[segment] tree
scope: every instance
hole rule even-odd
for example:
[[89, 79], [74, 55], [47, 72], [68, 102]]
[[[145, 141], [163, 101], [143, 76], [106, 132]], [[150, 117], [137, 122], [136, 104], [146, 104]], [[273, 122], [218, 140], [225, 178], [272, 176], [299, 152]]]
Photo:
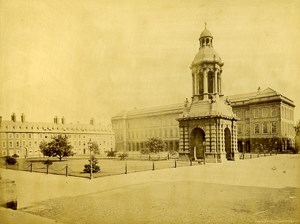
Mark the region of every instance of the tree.
[[[155, 137], [151, 138], [149, 138], [149, 139], [145, 144], [146, 148], [148, 149], [150, 153], [156, 153], [156, 154], [160, 152], [161, 150], [162, 152], [164, 148], [164, 144], [162, 140], [162, 139]], [[147, 151], [146, 149], [145, 151]]]
[[96, 173], [100, 171], [100, 167], [96, 164], [98, 164], [98, 160], [94, 155], [90, 158], [92, 159], [87, 160], [89, 161], [89, 164], [85, 164], [84, 167], [84, 168], [83, 172], [88, 173], [90, 173], [91, 171], [91, 163], [92, 161], [92, 173]]
[[116, 151], [110, 150], [112, 151], [106, 151], [107, 155], [107, 157], [116, 157], [116, 155], [117, 151]]
[[100, 154], [99, 146], [97, 142], [91, 142], [89, 146], [89, 149], [95, 154]]
[[64, 135], [57, 135], [52, 138], [52, 141], [48, 142], [42, 141], [39, 146], [41, 151], [42, 152], [44, 156], [53, 157], [57, 157], [61, 161], [63, 157], [73, 156], [75, 154], [72, 152], [72, 148], [73, 148], [68, 141], [68, 137]]

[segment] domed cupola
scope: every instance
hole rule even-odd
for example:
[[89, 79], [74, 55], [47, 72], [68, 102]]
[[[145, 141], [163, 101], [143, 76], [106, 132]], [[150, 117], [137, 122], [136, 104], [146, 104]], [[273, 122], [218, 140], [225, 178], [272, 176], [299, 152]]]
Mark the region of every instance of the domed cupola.
[[212, 45], [213, 37], [210, 31], [206, 29], [206, 25], [205, 23], [205, 28], [202, 32], [199, 39], [200, 47], [199, 46], [199, 51], [196, 55], [192, 63], [192, 68], [194, 65], [198, 65], [207, 62], [215, 62], [219, 64], [219, 65], [223, 65], [222, 61], [220, 57], [217, 52], [213, 49], [213, 43]]
[[223, 63], [220, 57], [213, 47], [212, 43], [213, 37], [210, 31], [206, 27], [205, 23], [205, 28], [202, 32], [199, 39], [200, 45], [199, 50], [194, 59], [190, 67], [192, 72], [193, 86], [193, 100], [206, 100], [211, 99], [214, 95], [214, 98], [218, 98], [218, 97], [223, 95], [221, 91], [221, 76]]

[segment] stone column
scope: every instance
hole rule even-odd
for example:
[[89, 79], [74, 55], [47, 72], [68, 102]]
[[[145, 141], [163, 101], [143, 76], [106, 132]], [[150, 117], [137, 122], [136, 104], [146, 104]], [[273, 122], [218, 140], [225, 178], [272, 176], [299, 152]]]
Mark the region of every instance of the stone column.
[[208, 100], [208, 85], [207, 74], [207, 70], [205, 69], [203, 73], [203, 80], [204, 94], [204, 100]]
[[192, 77], [193, 81], [192, 79], [193, 83], [193, 97], [195, 94], [195, 74], [192, 74]]
[[222, 71], [221, 70], [219, 74], [220, 78], [219, 81], [220, 79], [219, 84], [219, 95], [223, 95], [222, 90], [222, 79], [221, 75]]
[[197, 72], [195, 75], [195, 95], [199, 95], [199, 75]]
[[215, 84], [214, 87], [214, 91], [216, 99], [217, 101], [219, 99], [218, 84], [219, 86], [218, 79], [218, 69], [216, 69], [214, 75], [214, 80]]
[[218, 87], [218, 82], [217, 75], [218, 71], [217, 68], [214, 72], [214, 92], [215, 94], [218, 92], [217, 85]]

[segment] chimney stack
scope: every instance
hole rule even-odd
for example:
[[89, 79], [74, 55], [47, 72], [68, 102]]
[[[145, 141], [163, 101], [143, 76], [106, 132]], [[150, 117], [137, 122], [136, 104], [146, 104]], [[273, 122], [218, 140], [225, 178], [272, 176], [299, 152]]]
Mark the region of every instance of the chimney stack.
[[61, 120], [62, 124], [65, 124], [65, 120], [64, 115]]
[[11, 116], [11, 121], [16, 122], [16, 116], [14, 112]]
[[90, 125], [94, 125], [94, 118], [91, 118], [90, 123]]
[[23, 112], [21, 115], [21, 122], [24, 123], [25, 123], [25, 116]]

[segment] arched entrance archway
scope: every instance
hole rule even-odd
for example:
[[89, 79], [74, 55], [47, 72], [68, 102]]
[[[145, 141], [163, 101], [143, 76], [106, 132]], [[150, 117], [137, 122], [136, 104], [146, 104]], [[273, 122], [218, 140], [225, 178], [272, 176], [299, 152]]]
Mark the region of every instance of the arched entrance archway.
[[230, 128], [225, 128], [224, 133], [225, 131], [225, 146], [226, 156], [227, 160], [231, 160], [232, 159], [231, 156], [232, 156], [231, 153], [231, 133], [229, 129]]
[[[191, 134], [191, 154], [192, 152], [191, 156], [196, 157], [195, 159], [202, 159], [204, 158], [205, 146], [205, 133], [202, 129], [198, 128], [193, 129], [193, 130]], [[196, 152], [194, 151], [195, 149], [196, 151]]]

